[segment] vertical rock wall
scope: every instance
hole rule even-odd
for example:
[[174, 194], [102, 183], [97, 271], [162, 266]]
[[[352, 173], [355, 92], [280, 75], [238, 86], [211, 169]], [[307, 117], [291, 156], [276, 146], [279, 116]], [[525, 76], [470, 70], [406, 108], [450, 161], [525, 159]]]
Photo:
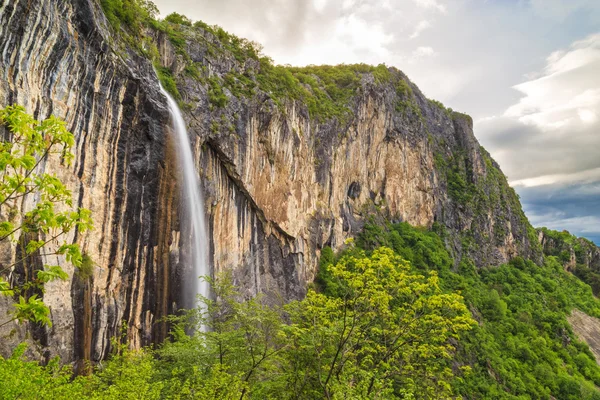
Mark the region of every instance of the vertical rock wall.
[[[110, 337], [119, 334], [123, 320], [128, 327], [127, 335], [133, 346], [140, 346], [165, 336], [164, 329], [154, 330], [157, 319], [172, 311], [178, 294], [172, 290], [174, 271], [169, 268], [177, 224], [175, 177], [166, 149], [165, 127], [168, 117], [150, 63], [132, 54], [117, 55], [110, 47], [107, 34], [99, 23], [104, 20], [95, 2], [85, 0], [53, 1], [3, 0], [0, 5], [0, 105], [21, 104], [39, 120], [53, 114], [63, 118], [76, 137], [75, 160], [71, 168], [56, 164], [42, 165], [44, 171], [57, 174], [72, 191], [75, 205], [91, 209], [96, 228], [89, 234], [67, 237], [67, 241], [77, 241], [95, 263], [93, 276], [83, 281], [61, 257], [45, 257], [44, 264], [62, 264], [71, 277], [67, 282], [53, 282], [47, 285], [43, 300], [51, 307], [53, 326], [46, 329], [47, 341], [43, 345], [66, 360], [83, 357], [98, 360], [108, 355]], [[0, 329], [0, 349], [4, 354], [18, 341], [24, 339], [27, 326], [11, 324]], [[10, 300], [4, 298], [0, 307], [2, 319], [10, 308]], [[9, 249], [4, 255], [3, 263], [15, 258]], [[33, 197], [24, 202], [23, 208], [32, 207]], [[5, 339], [12, 329], [18, 333]]]
[[[231, 270], [235, 281], [249, 296], [261, 291], [288, 299], [302, 297], [308, 281], [314, 278], [320, 250], [326, 245], [338, 249], [362, 228], [366, 217], [374, 211], [392, 220], [430, 227], [436, 224], [444, 230], [446, 242], [458, 261], [468, 255], [478, 266], [501, 264], [517, 254], [538, 257], [520, 204], [495, 163], [476, 141], [469, 118], [441, 110], [430, 102], [410, 82], [417, 111], [398, 112], [396, 88], [379, 86], [369, 74], [364, 75], [352, 105], [352, 116], [346, 122], [311, 120], [306, 104], [291, 100], [277, 106], [267, 93], [259, 91], [249, 98], [237, 98], [224, 88], [229, 103], [224, 107], [211, 107], [208, 84], [185, 75], [185, 60], [175, 52], [163, 34], [154, 34], [164, 65], [172, 70], [177, 79], [205, 193], [214, 272]], [[53, 326], [36, 335], [46, 355], [57, 354], [66, 360], [85, 359], [102, 360], [110, 350], [110, 338], [120, 334], [122, 325], [133, 348], [164, 340], [168, 327], [160, 320], [184, 305], [183, 279], [193, 279], [189, 268], [178, 261], [189, 249], [189, 233], [180, 214], [177, 156], [168, 139], [168, 114], [150, 62], [119, 44], [94, 0], [0, 0], [0, 107], [19, 102], [40, 120], [52, 114], [62, 117], [76, 137], [75, 162], [71, 168], [49, 163], [42, 168], [59, 176], [71, 190], [78, 206], [92, 209], [95, 231], [66, 238], [78, 242], [96, 264], [92, 276], [80, 276], [60, 258], [40, 261], [63, 265], [71, 278], [65, 282], [47, 284], [43, 300], [51, 307]], [[225, 50], [211, 55], [205, 39], [218, 46], [218, 40], [205, 32], [204, 39], [187, 41], [188, 57], [216, 77], [255, 66], [250, 61], [242, 66]], [[450, 162], [466, 174], [474, 197], [465, 204], [452, 196]], [[27, 335], [28, 326], [13, 325], [0, 328], [0, 352], [5, 353]], [[13, 247], [0, 248], [0, 263], [15, 260]], [[10, 309], [11, 299], [0, 299], [0, 316]], [[23, 210], [35, 204], [33, 197], [24, 202]], [[17, 333], [5, 340], [13, 329]]]

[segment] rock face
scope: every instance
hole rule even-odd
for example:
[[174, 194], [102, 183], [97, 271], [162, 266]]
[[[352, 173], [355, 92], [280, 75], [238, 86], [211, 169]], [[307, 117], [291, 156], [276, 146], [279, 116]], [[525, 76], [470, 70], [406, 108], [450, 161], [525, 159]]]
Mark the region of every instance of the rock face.
[[584, 238], [579, 238], [566, 231], [559, 232], [543, 228], [537, 229], [539, 241], [546, 256], [555, 256], [561, 261], [566, 270], [571, 271], [575, 270], [578, 266], [592, 271], [596, 273], [600, 272], [600, 248], [590, 241]]
[[[388, 71], [396, 82], [405, 82], [409, 89], [400, 94], [394, 84], [377, 81], [372, 72], [360, 73], [361, 80], [349, 104], [349, 117], [320, 119], [311, 114], [309, 105], [299, 99], [280, 100], [259, 85], [252, 95], [236, 97], [226, 86], [220, 89], [228, 100], [216, 106], [213, 98], [216, 84], [243, 73], [260, 82], [261, 63], [254, 59], [238, 60], [209, 29], [184, 28], [187, 40], [182, 49], [173, 47], [164, 33], [149, 32], [160, 51], [160, 62], [175, 75], [203, 183], [214, 273], [231, 269], [235, 281], [250, 295], [260, 291], [290, 299], [303, 296], [307, 282], [313, 279], [322, 247], [342, 248], [345, 239], [359, 232], [370, 214], [440, 230], [457, 262], [471, 260], [476, 266], [497, 265], [519, 255], [540, 261], [541, 251], [537, 238], [499, 167], [474, 138], [471, 119], [428, 100], [399, 70]], [[164, 339], [167, 327], [160, 319], [185, 304], [190, 295], [182, 292], [182, 283], [191, 272], [177, 261], [189, 247], [189, 234], [180, 222], [178, 177], [168, 131], [168, 115], [151, 62], [117, 43], [98, 5], [92, 0], [50, 1], [3, 0], [0, 7], [0, 106], [21, 103], [40, 120], [52, 113], [64, 119], [77, 138], [76, 161], [70, 170], [55, 164], [43, 166], [68, 184], [79, 206], [92, 209], [95, 231], [71, 237], [95, 260], [94, 276], [83, 281], [61, 260], [72, 279], [48, 285], [43, 299], [51, 308], [54, 325], [35, 337], [48, 354], [57, 354], [66, 360], [102, 360], [110, 349], [110, 340], [125, 325], [128, 340], [134, 348]], [[0, 327], [2, 337], [15, 329], [12, 339], [0, 341], [2, 354], [26, 335], [27, 327]], [[0, 310], [9, 310], [11, 300], [1, 298]], [[200, 66], [203, 76], [189, 72], [189, 65]], [[15, 256], [13, 250], [4, 248], [4, 260]]]
[[[57, 173], [73, 192], [77, 205], [92, 209], [95, 228], [92, 234], [74, 238], [96, 263], [93, 279], [82, 283], [65, 260], [44, 260], [47, 264], [61, 263], [73, 279], [66, 282], [53, 282], [46, 287], [44, 301], [51, 307], [53, 327], [46, 331], [39, 343], [64, 359], [84, 358], [98, 360], [107, 355], [110, 338], [120, 331], [122, 320], [127, 322], [129, 338], [136, 347], [165, 335], [158, 329], [153, 329], [154, 321], [172, 310], [172, 304], [177, 301], [178, 268], [172, 268], [171, 249], [177, 247], [173, 232], [178, 230], [176, 190], [176, 175], [168, 158], [165, 132], [168, 116], [151, 65], [133, 54], [121, 58], [112, 51], [106, 39], [109, 35], [98, 23], [104, 16], [92, 1], [22, 1], [11, 0], [0, 3], [0, 102], [3, 106], [15, 103], [23, 105], [39, 119], [54, 114], [66, 120], [68, 128], [76, 135], [76, 159], [71, 170], [54, 164], [44, 166], [48, 172]], [[0, 331], [3, 354], [24, 336], [26, 328], [8, 324]], [[10, 306], [8, 299], [2, 298], [2, 320]], [[10, 340], [4, 338], [14, 329], [18, 331]]]
[[568, 321], [579, 339], [583, 341], [588, 345], [598, 364], [600, 364], [600, 319], [592, 317], [576, 309], [573, 309], [571, 314], [568, 318]]

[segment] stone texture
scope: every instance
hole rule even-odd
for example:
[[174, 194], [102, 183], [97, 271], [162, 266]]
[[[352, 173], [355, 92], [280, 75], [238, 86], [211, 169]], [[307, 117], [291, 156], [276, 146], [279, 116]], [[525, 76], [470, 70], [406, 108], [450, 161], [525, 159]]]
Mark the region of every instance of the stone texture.
[[[127, 321], [129, 338], [134, 346], [150, 343], [153, 334], [152, 325], [178, 302], [176, 292], [169, 291], [169, 300], [160, 305], [156, 296], [170, 286], [176, 272], [165, 262], [177, 223], [176, 219], [177, 207], [172, 205], [174, 175], [165, 151], [165, 127], [168, 117], [151, 65], [133, 54], [119, 56], [111, 50], [103, 16], [93, 1], [29, 1], [7, 0], [0, 4], [0, 102], [2, 106], [15, 103], [23, 105], [40, 120], [54, 114], [66, 120], [68, 128], [76, 135], [75, 162], [70, 170], [58, 165], [44, 165], [45, 170], [57, 174], [71, 188], [76, 205], [92, 209], [95, 228], [91, 234], [68, 238], [79, 243], [97, 264], [91, 285], [78, 284], [72, 268], [61, 259], [43, 261], [64, 265], [72, 280], [47, 284], [44, 300], [51, 308], [53, 327], [48, 329], [46, 347], [67, 361], [88, 353], [93, 360], [103, 359], [109, 351], [109, 339], [120, 331], [121, 320]], [[24, 336], [23, 327], [7, 326], [0, 331], [3, 338], [15, 327], [20, 333], [0, 342], [3, 354]], [[33, 203], [31, 199], [24, 203], [25, 209]], [[92, 330], [88, 327], [91, 318]]]
[[583, 341], [588, 345], [598, 364], [600, 364], [600, 319], [592, 317], [574, 308], [569, 317], [568, 316], [568, 321], [578, 338]]
[[557, 256], [562, 261], [564, 268], [568, 271], [572, 271], [579, 265], [590, 269], [595, 272], [600, 272], [600, 248], [590, 241], [586, 239], [573, 236], [568, 232], [564, 231], [560, 233], [553, 231], [548, 232], [543, 229], [537, 229], [539, 242], [542, 246], [544, 254], [548, 256]]
[[[185, 75], [185, 60], [175, 52], [163, 34], [153, 33], [164, 64], [176, 76], [203, 186], [211, 243], [211, 256], [215, 273], [231, 269], [236, 283], [249, 295], [261, 292], [288, 300], [304, 296], [306, 283], [314, 279], [320, 250], [326, 245], [339, 250], [346, 239], [360, 231], [368, 214], [374, 211], [390, 219], [428, 227], [441, 225], [447, 245], [458, 262], [468, 256], [479, 266], [496, 265], [518, 255], [541, 259], [517, 198], [496, 165], [476, 141], [469, 118], [443, 111], [428, 101], [414, 84], [410, 84], [421, 115], [397, 112], [395, 88], [378, 86], [371, 75], [365, 75], [352, 105], [353, 115], [347, 123], [312, 121], [305, 104], [291, 100], [279, 107], [261, 90], [250, 98], [236, 98], [225, 89], [229, 102], [225, 108], [210, 108], [207, 84]], [[134, 348], [163, 340], [168, 328], [160, 319], [189, 303], [189, 294], [183, 293], [183, 282], [190, 279], [190, 271], [178, 261], [189, 251], [189, 235], [180, 211], [175, 153], [169, 141], [168, 114], [150, 63], [132, 51], [124, 50], [111, 33], [98, 6], [94, 0], [50, 1], [4, 0], [0, 5], [0, 106], [19, 102], [41, 119], [53, 113], [65, 120], [77, 139], [76, 161], [70, 170], [57, 165], [43, 166], [69, 184], [78, 205], [92, 209], [96, 229], [90, 234], [71, 236], [97, 263], [92, 280], [83, 282], [65, 265], [72, 278], [68, 281], [49, 284], [43, 298], [52, 309], [53, 328], [45, 330], [40, 355], [58, 354], [65, 360], [86, 359], [101, 360], [109, 353], [111, 337], [118, 335], [124, 320], [128, 340]], [[187, 42], [188, 56], [215, 77], [258, 67], [252, 59], [241, 65], [208, 31]], [[471, 205], [460, 204], [449, 195], [447, 174], [437, 166], [436, 157], [448, 159], [460, 158], [461, 168], [469, 170], [468, 180], [480, 190]], [[3, 338], [15, 328], [16, 334], [0, 343], [0, 352], [5, 353], [26, 335], [27, 327], [10, 326], [0, 329]], [[10, 308], [8, 299], [0, 299], [0, 311]], [[14, 257], [12, 249], [3, 249], [4, 259]], [[207, 44], [222, 50], [211, 54]]]

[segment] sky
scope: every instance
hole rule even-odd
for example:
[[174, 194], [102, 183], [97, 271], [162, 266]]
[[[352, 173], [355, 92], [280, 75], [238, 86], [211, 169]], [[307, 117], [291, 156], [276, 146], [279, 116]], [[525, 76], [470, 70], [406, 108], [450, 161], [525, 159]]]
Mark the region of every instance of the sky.
[[498, 162], [520, 196], [526, 213], [534, 226], [568, 231], [600, 243], [600, 1], [596, 0], [154, 0], [163, 16], [175, 11], [210, 24], [218, 24], [228, 31], [261, 43], [265, 52], [277, 63], [294, 65], [356, 63], [385, 64], [399, 68], [429, 97], [443, 102], [446, 106], [471, 115], [475, 122], [475, 135]]

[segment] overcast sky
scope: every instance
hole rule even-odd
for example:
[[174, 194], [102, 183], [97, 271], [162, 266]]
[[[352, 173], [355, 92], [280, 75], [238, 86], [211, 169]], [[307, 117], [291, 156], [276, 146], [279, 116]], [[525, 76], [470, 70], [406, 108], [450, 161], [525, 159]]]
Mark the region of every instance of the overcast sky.
[[498, 162], [521, 197], [526, 212], [533, 224], [559, 230], [566, 229], [600, 243], [600, 0], [161, 0], [154, 0], [163, 15], [176, 11], [191, 18], [222, 26], [226, 30], [261, 43], [265, 53], [281, 64], [303, 65], [365, 62], [372, 64], [386, 63], [404, 71], [428, 97], [442, 101], [447, 106], [472, 115], [475, 121], [475, 134]]

